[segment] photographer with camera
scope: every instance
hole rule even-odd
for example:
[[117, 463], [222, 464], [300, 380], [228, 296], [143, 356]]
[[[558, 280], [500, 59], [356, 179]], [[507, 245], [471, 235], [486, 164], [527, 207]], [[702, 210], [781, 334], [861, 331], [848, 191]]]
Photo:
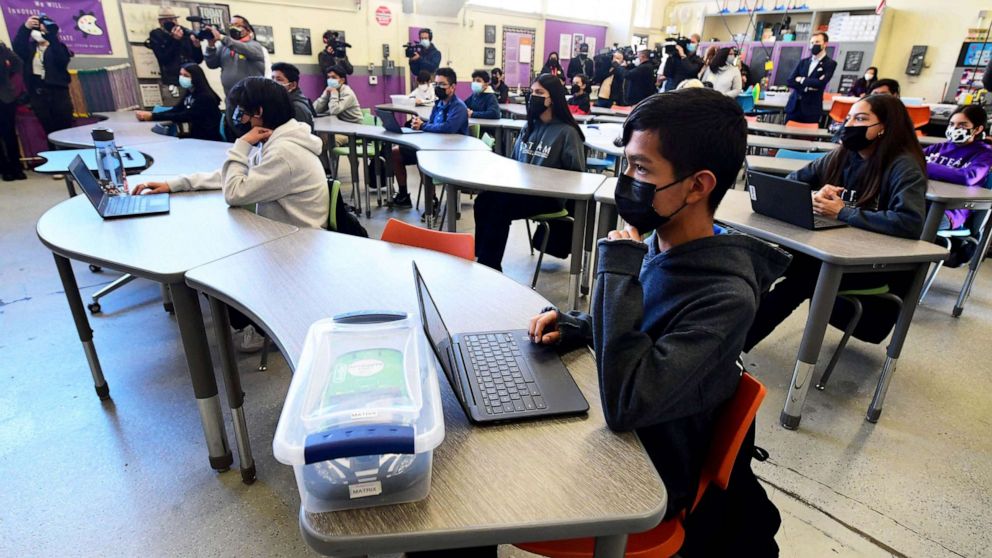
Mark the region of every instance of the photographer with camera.
[[13, 78], [19, 73], [23, 71], [23, 63], [19, 56], [0, 39], [0, 169], [3, 181], [23, 180], [27, 178], [23, 171], [20, 160], [19, 144], [15, 124], [15, 114], [18, 103], [18, 89]]
[[152, 50], [159, 64], [162, 83], [169, 86], [170, 91], [174, 97], [179, 96], [179, 81], [180, 67], [188, 63], [198, 64], [203, 62], [203, 54], [200, 45], [200, 41], [190, 30], [177, 24], [178, 17], [171, 7], [162, 7], [159, 12], [158, 17], [159, 27], [151, 31], [144, 44], [148, 48]]
[[624, 52], [620, 50], [615, 50], [612, 54], [606, 77], [602, 80], [599, 91], [598, 97], [595, 106], [605, 108], [611, 108], [614, 104], [622, 106], [625, 104], [625, 97], [624, 93], [625, 85], [625, 77], [627, 72]]
[[696, 53], [696, 48], [689, 39], [681, 37], [672, 44], [666, 45], [665, 50], [668, 57], [662, 73], [663, 87], [665, 91], [672, 91], [684, 80], [697, 78], [704, 65], [703, 61]]
[[30, 17], [18, 31], [13, 43], [13, 51], [24, 61], [23, 68], [24, 81], [29, 93], [30, 106], [47, 134], [73, 126], [73, 107], [69, 92], [70, 78], [68, 67], [71, 59], [74, 55], [65, 44], [61, 42], [58, 35], [59, 26], [45, 14]]
[[342, 40], [338, 31], [328, 30], [324, 32], [322, 39], [324, 44], [324, 48], [318, 55], [318, 64], [325, 76], [330, 70], [336, 66], [342, 69], [349, 75], [353, 74], [354, 69], [348, 58], [346, 49], [352, 46], [343, 40]]
[[433, 74], [437, 71], [441, 64], [442, 56], [440, 52], [433, 44], [433, 32], [428, 28], [422, 28], [419, 32], [419, 43], [408, 43], [405, 47], [405, 54], [409, 60], [411, 76], [417, 76], [423, 69]]
[[235, 15], [231, 19], [227, 34], [223, 34], [213, 25], [204, 23], [201, 33], [205, 31], [209, 33], [205, 59], [207, 67], [213, 69], [221, 68], [221, 81], [226, 95], [239, 82], [245, 77], [264, 76], [266, 68], [265, 63], [266, 48], [254, 39], [254, 29], [243, 16]]
[[630, 63], [634, 66], [627, 70], [625, 78], [627, 89], [625, 97], [628, 104], [632, 106], [637, 104], [642, 100], [657, 92], [655, 85], [656, 75], [656, 68], [650, 58], [650, 51], [645, 48], [637, 52], [637, 58]]

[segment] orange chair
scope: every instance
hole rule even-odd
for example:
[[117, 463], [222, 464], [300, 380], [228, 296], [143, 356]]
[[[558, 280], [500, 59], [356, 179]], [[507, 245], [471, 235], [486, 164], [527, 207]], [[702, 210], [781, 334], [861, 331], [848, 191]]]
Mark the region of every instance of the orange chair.
[[852, 102], [839, 99], [834, 99], [829, 115], [832, 120], [836, 122], [844, 122], [854, 103]]
[[836, 93], [824, 92], [823, 95], [823, 100], [825, 101], [829, 101], [835, 98]]
[[404, 245], [428, 249], [445, 253], [471, 261], [475, 261], [474, 242], [473, 235], [466, 233], [454, 233], [437, 231], [409, 224], [390, 217], [382, 233], [381, 240]]
[[[767, 392], [766, 387], [746, 372], [742, 376], [736, 394], [724, 407], [714, 430], [714, 435], [701, 473], [696, 497], [691, 509], [695, 509], [708, 487], [713, 484], [725, 490], [728, 486], [732, 469], [743, 441]], [[677, 553], [684, 542], [683, 516], [664, 521], [652, 530], [628, 536], [625, 558], [667, 558]], [[553, 558], [592, 558], [595, 540], [591, 538], [585, 538], [514, 545], [529, 552]]]
[[819, 129], [819, 123], [806, 123], [794, 121], [789, 120], [791, 121], [787, 121], [785, 125], [788, 127], [793, 127], [809, 129]]
[[915, 128], [921, 128], [930, 122], [931, 116], [931, 111], [929, 106], [921, 105], [923, 106], [905, 106]]

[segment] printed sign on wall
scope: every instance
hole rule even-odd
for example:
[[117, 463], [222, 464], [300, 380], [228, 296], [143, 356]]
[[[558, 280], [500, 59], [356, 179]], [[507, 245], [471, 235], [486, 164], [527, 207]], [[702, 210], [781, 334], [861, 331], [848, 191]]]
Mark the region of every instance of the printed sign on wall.
[[2, 4], [4, 21], [12, 41], [25, 22], [29, 17], [45, 14], [59, 26], [58, 39], [77, 55], [113, 54], [107, 29], [101, 0], [3, 0]]

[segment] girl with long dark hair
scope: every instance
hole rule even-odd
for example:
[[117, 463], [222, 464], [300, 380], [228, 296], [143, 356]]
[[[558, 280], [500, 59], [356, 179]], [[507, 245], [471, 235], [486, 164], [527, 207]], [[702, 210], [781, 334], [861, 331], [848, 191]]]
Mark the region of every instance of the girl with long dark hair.
[[[527, 111], [527, 124], [521, 131], [514, 146], [511, 158], [521, 162], [546, 167], [585, 172], [584, 135], [569, 110], [565, 97], [565, 89], [558, 77], [550, 74], [542, 74], [532, 85]], [[513, 220], [559, 211], [564, 208], [564, 201], [552, 198], [496, 192], [483, 192], [477, 197], [474, 208], [476, 227], [476, 251], [479, 262], [500, 271], [510, 226]]]
[[219, 108], [220, 99], [210, 86], [201, 67], [193, 62], [181, 66], [179, 77], [179, 85], [185, 90], [185, 94], [178, 104], [168, 110], [160, 112], [136, 111], [136, 118], [141, 121], [170, 121], [176, 123], [187, 123], [190, 131], [180, 137], [216, 141], [223, 141], [220, 134], [221, 112]]
[[[906, 108], [898, 98], [888, 95], [871, 95], [853, 105], [842, 133], [842, 144], [830, 154], [789, 175], [791, 179], [807, 183], [813, 190], [813, 213], [842, 221], [851, 226], [889, 235], [912, 239], [921, 237], [924, 222], [927, 181], [925, 158]], [[748, 334], [744, 349], [748, 351], [769, 334], [814, 292], [821, 265], [819, 260], [800, 253], [793, 253], [793, 259], [782, 280], [763, 297], [755, 320]], [[847, 274], [841, 279], [840, 290], [873, 288], [888, 284], [905, 284], [905, 272], [896, 273]]]
[[736, 66], [736, 50], [731, 48], [720, 48], [709, 63], [703, 70], [701, 77], [702, 82], [709, 83], [714, 90], [730, 97], [735, 97], [741, 93], [743, 89], [741, 72]]
[[566, 75], [564, 69], [560, 64], [558, 52], [551, 52], [541, 71], [541, 74], [549, 74], [559, 78], [560, 80], [564, 80]]

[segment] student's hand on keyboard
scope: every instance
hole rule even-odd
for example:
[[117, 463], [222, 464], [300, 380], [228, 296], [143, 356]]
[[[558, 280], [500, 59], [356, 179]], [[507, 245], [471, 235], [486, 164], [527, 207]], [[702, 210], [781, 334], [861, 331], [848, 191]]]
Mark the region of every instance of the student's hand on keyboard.
[[642, 241], [641, 235], [637, 229], [630, 225], [628, 225], [622, 230], [609, 231], [608, 236], [608, 240], [633, 240], [638, 242]]
[[139, 184], [132, 189], [132, 195], [136, 195], [144, 193], [149, 194], [169, 193], [171, 189], [167, 183], [163, 182], [149, 182], [140, 184]]
[[531, 340], [535, 343], [540, 344], [551, 345], [556, 344], [560, 341], [561, 335], [557, 328], [557, 311], [552, 310], [538, 315], [531, 318], [529, 324], [528, 333]]

